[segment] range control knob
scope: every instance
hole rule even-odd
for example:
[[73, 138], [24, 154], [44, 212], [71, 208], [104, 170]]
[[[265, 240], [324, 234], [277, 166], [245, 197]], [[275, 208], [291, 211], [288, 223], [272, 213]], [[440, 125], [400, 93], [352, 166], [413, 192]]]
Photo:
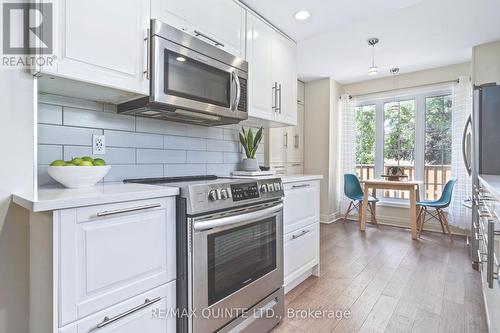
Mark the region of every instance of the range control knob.
[[221, 192], [221, 199], [226, 200], [228, 198], [228, 194], [226, 189], [222, 189]]
[[262, 184], [260, 188], [260, 190], [263, 194], [264, 193], [268, 192], [267, 184]]
[[217, 194], [216, 190], [210, 190], [208, 194], [208, 199], [211, 201], [216, 201], [217, 199]]

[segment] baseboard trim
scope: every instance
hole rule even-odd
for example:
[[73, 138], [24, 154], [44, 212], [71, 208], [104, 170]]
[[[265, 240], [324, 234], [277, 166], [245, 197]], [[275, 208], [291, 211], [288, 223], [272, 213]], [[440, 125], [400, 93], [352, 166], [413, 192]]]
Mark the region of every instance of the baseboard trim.
[[330, 224], [339, 219], [340, 213], [341, 212], [337, 211], [336, 212], [329, 214], [320, 214], [320, 223], [329, 224]]

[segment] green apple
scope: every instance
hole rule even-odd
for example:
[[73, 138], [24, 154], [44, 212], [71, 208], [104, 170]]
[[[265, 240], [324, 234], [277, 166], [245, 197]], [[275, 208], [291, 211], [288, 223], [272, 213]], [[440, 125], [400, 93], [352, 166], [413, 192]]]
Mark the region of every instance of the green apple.
[[81, 158], [82, 160], [87, 161], [93, 163], [94, 159], [93, 158], [88, 156], [85, 156]]
[[76, 157], [72, 159], [71, 162], [72, 163], [75, 165], [81, 165], [81, 164], [83, 161], [83, 159], [78, 157]]
[[76, 165], [70, 162], [66, 162], [65, 165], [66, 166], [76, 166]]
[[88, 161], [83, 161], [78, 165], [81, 166], [93, 166], [93, 163]]
[[50, 165], [51, 166], [65, 166], [66, 162], [62, 160], [57, 160], [53, 161]]
[[94, 159], [93, 165], [96, 166], [105, 166], [106, 164], [106, 163], [103, 159], [99, 158], [95, 158], [97, 159]]

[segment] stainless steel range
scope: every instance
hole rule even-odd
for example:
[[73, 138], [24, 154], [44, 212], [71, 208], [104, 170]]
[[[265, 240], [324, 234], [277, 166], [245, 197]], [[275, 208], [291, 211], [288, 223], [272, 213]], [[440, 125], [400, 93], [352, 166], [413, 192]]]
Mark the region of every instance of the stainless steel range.
[[283, 187], [280, 179], [248, 180], [218, 178], [213, 175], [193, 178], [171, 178], [128, 180], [128, 182], [137, 182], [179, 187], [180, 193], [177, 209], [177, 302], [182, 314], [178, 319], [177, 331], [197, 333], [228, 332], [268, 332], [280, 321], [284, 313], [283, 270]]

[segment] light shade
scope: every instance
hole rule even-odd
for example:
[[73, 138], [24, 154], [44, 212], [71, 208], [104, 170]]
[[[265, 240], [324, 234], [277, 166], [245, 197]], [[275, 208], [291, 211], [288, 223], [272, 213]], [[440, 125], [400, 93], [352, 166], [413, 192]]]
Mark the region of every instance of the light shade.
[[370, 75], [376, 75], [378, 72], [378, 68], [377, 66], [373, 66], [369, 68], [368, 73]]
[[309, 18], [310, 14], [310, 12], [306, 10], [300, 10], [294, 14], [294, 16], [296, 20], [305, 20]]
[[186, 58], [182, 57], [183, 56], [178, 56], [176, 59], [177, 61], [182, 62], [186, 61]]

